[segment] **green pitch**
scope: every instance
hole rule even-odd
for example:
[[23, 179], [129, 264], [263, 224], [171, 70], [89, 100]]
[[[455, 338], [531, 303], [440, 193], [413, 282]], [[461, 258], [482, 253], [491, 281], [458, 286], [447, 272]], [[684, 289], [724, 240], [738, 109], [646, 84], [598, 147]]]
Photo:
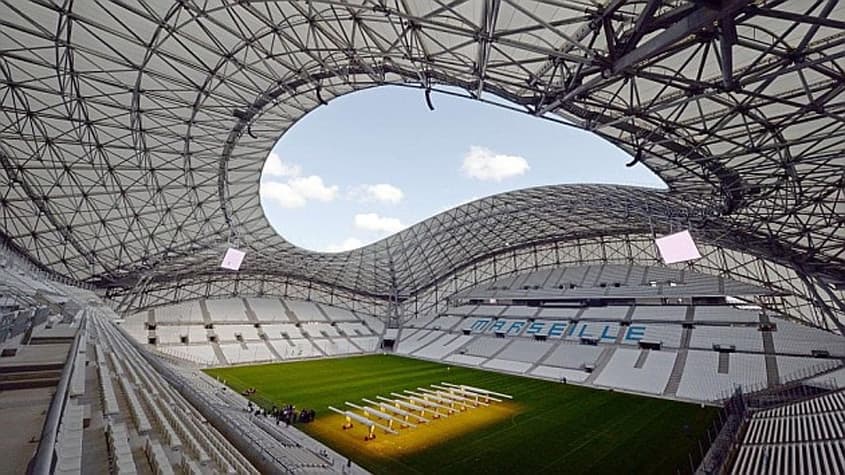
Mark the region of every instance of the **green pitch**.
[[[316, 423], [298, 425], [301, 429], [376, 473], [536, 473], [540, 472], [595, 473], [682, 473], [689, 471], [688, 453], [698, 450], [698, 442], [717, 413], [714, 408], [581, 387], [394, 356], [373, 355], [358, 357], [214, 369], [206, 372], [225, 381], [237, 392], [252, 386], [258, 390], [255, 400], [263, 405], [292, 403], [299, 407], [314, 408], [318, 414]], [[469, 432], [446, 435], [439, 441], [436, 421], [424, 429], [433, 437], [416, 449], [405, 452], [380, 451], [358, 439], [352, 440], [331, 417], [339, 417], [327, 410], [327, 406], [343, 407], [343, 403], [438, 383], [443, 381], [475, 386], [513, 395], [514, 405], [506, 419], [500, 417]], [[462, 414], [448, 420], [453, 425], [461, 420]], [[382, 435], [377, 441], [389, 441], [389, 435]]]

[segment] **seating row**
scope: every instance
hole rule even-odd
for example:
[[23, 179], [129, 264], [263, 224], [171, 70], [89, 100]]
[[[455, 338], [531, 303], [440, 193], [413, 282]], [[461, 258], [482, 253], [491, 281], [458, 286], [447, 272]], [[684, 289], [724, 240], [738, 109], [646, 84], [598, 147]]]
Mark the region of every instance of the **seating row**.
[[147, 437], [145, 444], [145, 453], [154, 473], [157, 475], [175, 475], [173, 469], [164, 450], [159, 443]]
[[81, 472], [82, 468], [82, 451], [84, 407], [77, 404], [75, 400], [72, 399], [67, 401], [61, 420], [57, 441], [57, 463], [55, 473], [64, 474], [76, 474]]
[[[145, 443], [145, 451], [150, 465], [156, 473], [170, 473], [175, 469], [191, 472], [199, 470], [205, 474], [209, 471], [225, 473], [256, 473], [236, 450], [214, 429], [167, 383], [109, 322], [94, 319], [92, 325], [98, 336], [96, 350], [99, 356], [105, 347], [116, 357], [110, 359], [113, 365], [120, 368], [124, 375], [120, 380], [129, 407], [138, 428], [138, 437], [146, 437], [149, 443]], [[181, 453], [180, 461], [172, 464], [166, 455], [162, 458], [157, 455], [163, 442], [170, 449]], [[144, 417], [150, 427], [144, 432]], [[99, 369], [109, 371], [104, 363]]]
[[845, 473], [845, 440], [797, 444], [751, 445], [741, 447], [732, 473], [739, 475], [774, 475], [787, 474], [802, 475], [835, 474]]
[[743, 443], [749, 444], [818, 441], [823, 440], [845, 439], [845, 414], [840, 412], [781, 417], [753, 418], [750, 423]]
[[111, 464], [112, 472], [118, 474], [133, 474], [137, 473], [136, 466], [131, 451], [127, 429], [123, 423], [113, 423], [108, 423], [107, 430], [107, 439], [109, 450], [111, 457]]
[[759, 412], [753, 416], [756, 418], [795, 416], [832, 412], [845, 413], [845, 391], [837, 391], [831, 393], [796, 403], [780, 407], [769, 409]]
[[138, 433], [145, 434], [151, 430], [151, 425], [145, 413], [142, 408], [137, 396], [134, 388], [127, 378], [120, 377], [119, 381], [129, 405], [130, 411]]

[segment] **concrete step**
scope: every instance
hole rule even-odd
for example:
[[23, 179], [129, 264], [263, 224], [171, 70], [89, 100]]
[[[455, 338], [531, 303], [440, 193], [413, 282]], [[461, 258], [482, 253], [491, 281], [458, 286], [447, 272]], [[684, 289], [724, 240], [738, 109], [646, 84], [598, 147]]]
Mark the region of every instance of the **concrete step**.
[[258, 323], [259, 321], [257, 316], [251, 306], [247, 298], [241, 298], [242, 301], [245, 307], [245, 313], [247, 320], [253, 323]]
[[717, 372], [720, 374], [729, 374], [729, 359], [730, 353], [720, 352], [718, 355], [718, 367]]
[[45, 378], [34, 378], [5, 381], [0, 381], [0, 391], [9, 390], [29, 389], [34, 388], [53, 387], [57, 385], [60, 379], [60, 378], [47, 377]]
[[203, 299], [199, 300], [199, 304], [204, 323], [209, 324], [213, 323], [211, 317], [210, 312], [208, 309], [206, 301]]
[[634, 366], [635, 369], [641, 369], [644, 365], [647, 360], [649, 353], [649, 349], [645, 349], [640, 352]]
[[74, 337], [60, 337], [56, 336], [52, 337], [47, 337], [33, 336], [29, 341], [29, 345], [37, 345], [60, 344], [70, 344], [74, 341]]
[[219, 343], [216, 342], [212, 342], [211, 345], [216, 356], [220, 363], [220, 364], [224, 365], [228, 365], [229, 363], [219, 346]]
[[0, 382], [7, 382], [12, 381], [33, 379], [52, 378], [59, 379], [62, 372], [61, 370], [46, 370], [42, 371], [25, 371], [4, 373], [0, 373]]
[[667, 385], [664, 390], [663, 394], [669, 396], [676, 396], [683, 373], [685, 367], [685, 363], [688, 355], [688, 349], [681, 349], [678, 353]]
[[584, 382], [587, 383], [592, 384], [602, 371], [607, 364], [611, 358], [616, 349], [615, 347], [608, 347], [601, 353], [597, 359], [594, 370], [589, 375]]

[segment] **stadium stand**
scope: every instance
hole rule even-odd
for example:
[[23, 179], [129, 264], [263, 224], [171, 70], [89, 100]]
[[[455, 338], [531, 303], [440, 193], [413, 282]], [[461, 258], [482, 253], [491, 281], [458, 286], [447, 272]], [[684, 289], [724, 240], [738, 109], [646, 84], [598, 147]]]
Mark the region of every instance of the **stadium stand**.
[[460, 353], [475, 356], [479, 356], [489, 358], [501, 351], [506, 346], [512, 342], [502, 338], [488, 337], [479, 337], [474, 339], [460, 350]]
[[826, 394], [810, 397], [798, 402], [790, 402], [774, 408], [753, 412], [747, 423], [732, 472], [737, 474], [784, 473], [832, 474], [845, 472], [845, 392], [841, 389]]
[[218, 322], [222, 323], [227, 322], [235, 323], [240, 322], [247, 322], [246, 309], [243, 300], [239, 298], [230, 298], [228, 299], [212, 299], [199, 301], [199, 305], [200, 309], [207, 308], [208, 318], [213, 322]]
[[482, 364], [482, 367], [495, 370], [518, 374], [522, 374], [528, 371], [532, 367], [531, 363], [494, 358]]
[[685, 321], [688, 307], [686, 306], [664, 305], [666, 306], [644, 305], [640, 305], [635, 308], [631, 319], [634, 321], [661, 321], [680, 322]]
[[336, 325], [339, 332], [341, 332], [345, 335], [350, 337], [359, 336], [364, 336], [371, 335], [372, 331], [365, 325], [361, 322], [356, 321], [354, 322], [341, 322]]
[[[103, 310], [75, 310], [66, 330], [47, 327], [59, 317], [44, 320], [33, 332], [44, 342], [79, 333], [81, 350], [67, 357], [69, 380], [56, 437], [56, 472], [76, 473], [82, 463], [81, 448], [91, 436], [88, 412], [98, 413], [95, 429], [107, 434], [109, 462], [115, 471], [168, 473], [220, 471], [255, 473], [252, 463], [242, 456], [245, 447], [260, 447], [261, 455], [249, 458], [315, 472], [333, 471], [322, 447], [304, 448], [313, 442], [243, 413], [245, 400], [191, 368], [378, 352], [380, 337], [362, 315], [308, 302], [297, 304], [270, 298], [188, 302], [141, 312], [121, 320], [103, 317]], [[835, 381], [842, 369], [840, 337], [769, 315], [771, 326], [762, 331], [756, 312], [711, 304], [678, 306], [635, 305], [591, 307], [589, 303], [576, 308], [509, 305], [471, 305], [462, 317], [449, 310], [413, 324], [413, 320], [398, 332], [397, 352], [412, 357], [597, 387], [704, 402], [724, 400], [740, 386], [745, 392], [766, 391], [792, 381]], [[804, 409], [754, 414], [736, 455], [736, 473], [774, 472], [801, 463], [809, 470], [837, 470], [836, 452], [842, 443], [842, 412], [831, 405], [842, 392], [827, 399], [812, 399], [823, 415], [804, 415]], [[189, 386], [193, 400], [185, 400], [161, 371]], [[3, 344], [19, 346], [18, 356], [39, 362], [15, 336]], [[209, 427], [213, 418], [227, 435]], [[197, 401], [212, 413], [197, 413]], [[798, 341], [812, 341], [811, 348], [799, 347]], [[310, 312], [319, 312], [317, 319], [305, 320]], [[297, 309], [292, 319], [286, 310]], [[40, 353], [50, 345], [39, 344]]]
[[285, 322], [289, 321], [286, 311], [280, 300], [268, 298], [247, 298], [246, 303], [254, 313], [258, 321], [265, 322], [274, 322], [276, 321]]
[[813, 355], [813, 351], [822, 351], [836, 357], [845, 357], [845, 347], [840, 336], [827, 333], [818, 332], [816, 329], [792, 322], [782, 320], [777, 322], [777, 330], [771, 333], [775, 348], [778, 352], [797, 355]]
[[139, 343], [155, 345], [150, 349], [162, 357], [200, 366], [262, 362], [376, 351], [381, 341], [377, 335], [384, 331], [384, 324], [374, 318], [336, 307], [289, 299], [283, 300], [271, 298], [231, 298], [214, 300], [198, 300], [155, 309], [130, 316], [119, 322], [122, 328]]
[[[269, 423], [223, 384], [198, 368], [381, 351], [564, 382], [722, 407], [719, 431], [699, 468], [690, 455], [689, 473], [845, 474], [845, 339], [845, 234], [843, 230], [843, 110], [845, 9], [838, 0], [708, 1], [595, 0], [294, 2], [148, 0], [141, 2], [5, 0], [0, 31], [0, 438], [4, 473], [366, 473], [296, 430]], [[432, 111], [438, 94], [483, 102], [592, 134], [631, 156], [627, 166], [652, 171], [662, 187], [598, 184], [551, 184], [490, 195], [441, 212], [360, 249], [332, 253], [307, 251], [275, 232], [262, 207], [262, 173], [292, 180], [297, 173], [273, 171], [277, 141], [306, 116], [344, 95], [383, 86], [418, 89]], [[519, 454], [474, 452], [468, 469], [538, 459], [533, 441], [526, 440]], [[611, 453], [590, 462], [627, 461], [599, 432], [575, 441], [588, 453]], [[628, 445], [658, 462], [663, 448], [637, 440]], [[668, 240], [687, 237], [688, 259], [673, 259]], [[387, 130], [376, 130], [377, 146], [404, 155]], [[585, 471], [570, 463], [571, 451], [545, 470]], [[329, 127], [318, 138], [339, 143]], [[685, 430], [669, 443], [692, 440]], [[504, 143], [517, 129], [500, 131]]]
[[697, 325], [692, 333], [692, 338], [690, 343], [690, 347], [711, 349], [715, 346], [728, 347], [734, 347], [737, 351], [758, 352], [763, 352], [763, 342], [760, 331], [755, 327], [713, 326], [709, 326]]
[[520, 339], [514, 341], [496, 355], [498, 358], [506, 360], [530, 363], [534, 363], [540, 361], [544, 355], [550, 351], [555, 346], [551, 343], [545, 342], [539, 342], [531, 340]]
[[[709, 401], [723, 398], [730, 394], [736, 386], [755, 387], [766, 383], [766, 371], [763, 355], [735, 353], [721, 353], [710, 351], [704, 351], [690, 350], [687, 356], [686, 365], [677, 394], [682, 397], [690, 399]], [[727, 368], [720, 367], [720, 358], [727, 361]]]
[[694, 318], [696, 322], [715, 322], [732, 324], [733, 323], [757, 323], [760, 321], [758, 312], [717, 305], [713, 306], [703, 305], [705, 306], [696, 306], [695, 311]]
[[135, 315], [133, 320], [144, 322], [189, 324], [190, 323], [203, 324], [205, 320], [198, 301], [190, 301], [152, 310], [149, 316], [144, 314]]
[[315, 302], [292, 300], [285, 300], [284, 304], [299, 322], [327, 321], [328, 319], [320, 309]]
[[437, 330], [450, 330], [462, 320], [460, 316], [444, 315], [445, 316], [440, 316], [434, 319], [429, 323], [425, 325], [425, 327]]
[[647, 350], [641, 351], [621, 348], [615, 350], [608, 362], [595, 380], [595, 385], [632, 390], [645, 393], [650, 392], [657, 394], [661, 393], [668, 382], [671, 370], [676, 354], [669, 352], [658, 352]]
[[570, 344], [559, 344], [542, 362], [544, 365], [581, 370], [586, 366], [594, 366], [603, 350], [604, 349], [597, 346]]
[[424, 358], [437, 359], [441, 359], [459, 348], [474, 337], [464, 335], [442, 334], [438, 339], [431, 342], [415, 352], [414, 355]]
[[341, 308], [327, 305], [319, 305], [319, 307], [328, 318], [329, 320], [338, 322], [341, 321], [358, 321], [358, 319], [353, 312], [346, 309]]

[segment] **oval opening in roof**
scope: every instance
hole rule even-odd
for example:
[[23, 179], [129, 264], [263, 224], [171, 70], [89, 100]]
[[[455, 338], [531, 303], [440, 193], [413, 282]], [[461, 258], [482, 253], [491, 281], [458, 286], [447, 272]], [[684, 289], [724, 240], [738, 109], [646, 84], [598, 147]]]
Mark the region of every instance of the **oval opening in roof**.
[[442, 94], [431, 96], [435, 110], [428, 109], [424, 93], [417, 89], [387, 86], [353, 93], [336, 99], [305, 116], [278, 141], [263, 167], [260, 187], [261, 203], [267, 218], [276, 231], [289, 242], [306, 249], [323, 252], [339, 252], [354, 249], [386, 237], [424, 219], [474, 199], [513, 190], [542, 185], [570, 183], [601, 183], [666, 188], [661, 179], [641, 164], [625, 167], [632, 157], [605, 140], [588, 132], [478, 101]]

